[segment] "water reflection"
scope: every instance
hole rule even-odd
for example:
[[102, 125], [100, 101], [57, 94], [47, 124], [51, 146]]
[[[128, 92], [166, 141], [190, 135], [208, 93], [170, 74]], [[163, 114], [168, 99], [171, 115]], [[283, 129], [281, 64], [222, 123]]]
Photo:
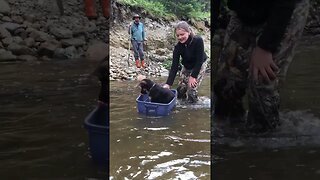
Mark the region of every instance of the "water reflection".
[[162, 117], [151, 117], [143, 115], [137, 113], [135, 98], [139, 95], [139, 90], [134, 88], [136, 82], [111, 83], [111, 88], [110, 131], [110, 171], [111, 179], [121, 179], [125, 178], [130, 179], [210, 179], [210, 121], [209, 116], [210, 112], [209, 85], [209, 81], [205, 80], [199, 93], [202, 99], [194, 108], [189, 107], [181, 101], [173, 110], [170, 116]]
[[91, 178], [102, 179], [108, 176], [105, 168], [97, 167], [92, 163], [88, 149], [88, 138], [86, 130], [82, 127], [83, 121], [89, 112], [95, 107], [98, 93], [99, 93], [99, 83], [95, 77], [91, 77], [90, 74], [96, 66], [95, 63], [83, 60], [77, 60], [73, 61], [58, 61], [44, 62], [37, 64], [29, 64], [25, 63], [13, 64], [0, 64], [0, 71], [0, 147], [0, 169], [1, 179], [76, 179]]

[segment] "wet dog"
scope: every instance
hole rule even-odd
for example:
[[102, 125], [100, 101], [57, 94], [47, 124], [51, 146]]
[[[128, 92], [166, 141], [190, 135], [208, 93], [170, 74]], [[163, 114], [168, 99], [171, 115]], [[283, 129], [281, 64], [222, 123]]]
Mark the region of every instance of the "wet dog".
[[141, 93], [144, 94], [148, 94], [150, 98], [150, 101], [156, 103], [164, 103], [166, 104], [171, 102], [171, 101], [175, 96], [173, 92], [170, 89], [164, 88], [158, 84], [157, 84], [151, 80], [146, 78], [143, 76], [139, 76], [138, 79], [140, 81], [139, 85], [141, 89]]

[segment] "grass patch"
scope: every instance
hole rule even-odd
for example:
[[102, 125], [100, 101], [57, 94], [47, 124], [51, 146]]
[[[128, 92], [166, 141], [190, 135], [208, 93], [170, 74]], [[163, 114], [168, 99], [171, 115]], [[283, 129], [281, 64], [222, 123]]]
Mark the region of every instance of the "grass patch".
[[174, 15], [167, 11], [165, 7], [162, 3], [148, 0], [116, 0], [119, 2], [123, 4], [125, 4], [134, 7], [139, 7], [143, 8], [148, 12], [156, 16], [167, 17], [171, 17]]
[[169, 58], [163, 62], [162, 65], [165, 69], [170, 70], [172, 64], [172, 60], [173, 59]]
[[178, 2], [171, 0], [115, 0], [119, 3], [133, 7], [137, 7], [145, 9], [146, 11], [152, 15], [164, 18], [182, 17], [186, 16], [190, 18], [194, 18], [196, 20], [202, 20], [206, 19], [210, 20], [210, 12], [206, 11], [203, 11], [198, 8], [197, 7], [202, 3], [200, 2], [197, 3], [193, 2], [194, 5], [190, 4], [192, 2], [188, 3], [184, 3], [177, 1]]
[[196, 20], [203, 20], [208, 19], [206, 20], [210, 21], [210, 12], [205, 12], [193, 11], [192, 13], [191, 11], [191, 16]]

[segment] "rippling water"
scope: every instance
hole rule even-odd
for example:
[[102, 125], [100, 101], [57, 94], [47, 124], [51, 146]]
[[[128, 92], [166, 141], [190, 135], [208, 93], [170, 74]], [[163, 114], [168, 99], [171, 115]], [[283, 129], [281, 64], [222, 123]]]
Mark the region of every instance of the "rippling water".
[[95, 77], [91, 77], [90, 74], [94, 69], [97, 63], [81, 60], [76, 61], [59, 61], [43, 62], [39, 64], [0, 64], [0, 165], [0, 174], [1, 179], [81, 179], [90, 178], [103, 179], [107, 177], [107, 170], [103, 167], [96, 166], [92, 163], [88, 149], [88, 138], [86, 130], [83, 127], [83, 120], [95, 106], [99, 90], [99, 83]]
[[[199, 92], [200, 98], [200, 102], [194, 105], [189, 105], [182, 102], [178, 102], [176, 107], [170, 115], [166, 117], [149, 117], [137, 114], [136, 104], [135, 100], [140, 92], [136, 87], [137, 81], [125, 82], [113, 82], [109, 85], [111, 89], [110, 94], [110, 179], [206, 179], [210, 179], [210, 121], [209, 117], [210, 111], [209, 87], [210, 85], [209, 78], [204, 80]], [[157, 79], [156, 82], [165, 81], [162, 79]]]
[[281, 127], [274, 133], [256, 136], [243, 136], [240, 134], [233, 134], [233, 137], [229, 136], [217, 136], [213, 138], [213, 169], [212, 176], [216, 179], [222, 179], [226, 180], [233, 179], [253, 179], [264, 180], [275, 179], [279, 180], [294, 179], [320, 179], [320, 82], [319, 69], [320, 65], [319, 56], [320, 45], [315, 47], [300, 47], [289, 69], [287, 78], [285, 83], [281, 90], [281, 106], [282, 108], [280, 116], [282, 123]]

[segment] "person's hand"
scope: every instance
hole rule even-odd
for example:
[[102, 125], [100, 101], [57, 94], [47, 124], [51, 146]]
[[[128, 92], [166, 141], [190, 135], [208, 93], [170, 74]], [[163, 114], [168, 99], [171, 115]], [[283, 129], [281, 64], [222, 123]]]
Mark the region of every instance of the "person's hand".
[[170, 89], [170, 85], [166, 84], [164, 84], [163, 87], [164, 88]]
[[279, 69], [277, 65], [275, 64], [273, 60], [272, 53], [263, 49], [259, 47], [255, 47], [253, 51], [251, 56], [250, 67], [250, 72], [252, 73], [254, 81], [257, 82], [258, 82], [258, 75], [260, 74], [263, 78], [263, 79], [269, 83], [270, 81], [275, 79], [276, 77], [276, 73]]
[[193, 88], [196, 87], [197, 83], [197, 79], [191, 76], [190, 75], [188, 82], [189, 87]]

